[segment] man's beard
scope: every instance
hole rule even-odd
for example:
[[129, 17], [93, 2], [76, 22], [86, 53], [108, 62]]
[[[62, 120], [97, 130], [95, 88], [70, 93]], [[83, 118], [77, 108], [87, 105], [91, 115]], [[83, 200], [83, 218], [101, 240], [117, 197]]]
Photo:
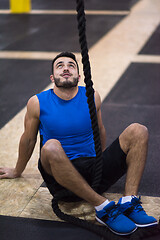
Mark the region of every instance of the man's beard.
[[60, 78], [54, 78], [54, 82], [56, 86], [56, 87], [61, 88], [69, 89], [70, 88], [75, 87], [79, 84], [78, 83], [79, 78], [77, 77], [78, 78], [73, 78], [73, 81], [71, 81], [67, 79], [65, 79], [67, 80], [63, 82], [63, 80], [61, 83]]

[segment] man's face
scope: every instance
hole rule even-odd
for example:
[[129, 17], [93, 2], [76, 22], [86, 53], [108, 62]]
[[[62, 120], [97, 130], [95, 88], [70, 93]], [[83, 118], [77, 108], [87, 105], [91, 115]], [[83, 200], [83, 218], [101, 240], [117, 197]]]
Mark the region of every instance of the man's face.
[[76, 62], [71, 58], [65, 57], [60, 57], [54, 62], [53, 71], [53, 81], [57, 87], [66, 88], [70, 88], [75, 87], [78, 85], [79, 77], [77, 66]]

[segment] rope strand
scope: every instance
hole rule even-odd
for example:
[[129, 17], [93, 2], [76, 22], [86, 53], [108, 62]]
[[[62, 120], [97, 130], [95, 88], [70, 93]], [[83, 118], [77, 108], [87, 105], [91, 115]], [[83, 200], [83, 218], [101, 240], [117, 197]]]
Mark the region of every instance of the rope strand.
[[91, 70], [88, 52], [88, 49], [86, 37], [86, 21], [84, 9], [84, 4], [83, 0], [77, 0], [77, 9], [76, 7], [77, 12], [77, 16], [79, 35], [79, 43], [80, 43], [82, 59], [84, 76], [84, 81], [86, 85], [86, 95], [88, 99], [87, 101], [88, 103], [93, 132], [95, 147], [96, 156], [95, 165], [95, 170], [96, 168], [95, 174], [92, 185], [92, 187], [96, 192], [97, 190], [101, 179], [102, 173], [102, 153], [100, 137], [98, 123], [94, 98], [94, 94], [93, 83], [91, 79]]

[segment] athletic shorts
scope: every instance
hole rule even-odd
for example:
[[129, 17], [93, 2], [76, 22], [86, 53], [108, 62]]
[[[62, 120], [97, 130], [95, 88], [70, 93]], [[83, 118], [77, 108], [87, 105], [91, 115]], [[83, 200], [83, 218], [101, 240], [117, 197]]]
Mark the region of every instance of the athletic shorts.
[[[127, 169], [126, 160], [126, 154], [121, 150], [119, 142], [119, 138], [117, 138], [103, 153], [103, 165], [102, 176], [98, 192], [100, 194], [106, 191], [125, 174]], [[94, 157], [81, 157], [83, 158], [79, 158], [72, 160], [72, 162], [74, 166], [88, 183], [91, 185], [93, 180], [94, 174]], [[53, 176], [50, 175], [45, 172], [42, 166], [40, 159], [39, 158], [38, 167], [40, 172], [51, 194], [54, 196], [55, 193], [65, 188], [62, 187], [62, 186], [57, 183]]]

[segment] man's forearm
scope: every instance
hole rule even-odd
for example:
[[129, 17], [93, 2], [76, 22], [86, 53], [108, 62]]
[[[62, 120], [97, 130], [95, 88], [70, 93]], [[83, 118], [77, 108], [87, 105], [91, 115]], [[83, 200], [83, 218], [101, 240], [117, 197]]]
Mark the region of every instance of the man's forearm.
[[27, 139], [27, 138], [24, 133], [21, 138], [20, 140], [19, 147], [19, 153], [17, 162], [14, 172], [15, 172], [15, 176], [18, 177], [21, 175], [25, 168], [31, 156], [34, 149], [36, 143], [36, 139], [34, 140]]
[[104, 127], [103, 126], [100, 130], [100, 134], [101, 146], [103, 152], [106, 148], [106, 131]]

